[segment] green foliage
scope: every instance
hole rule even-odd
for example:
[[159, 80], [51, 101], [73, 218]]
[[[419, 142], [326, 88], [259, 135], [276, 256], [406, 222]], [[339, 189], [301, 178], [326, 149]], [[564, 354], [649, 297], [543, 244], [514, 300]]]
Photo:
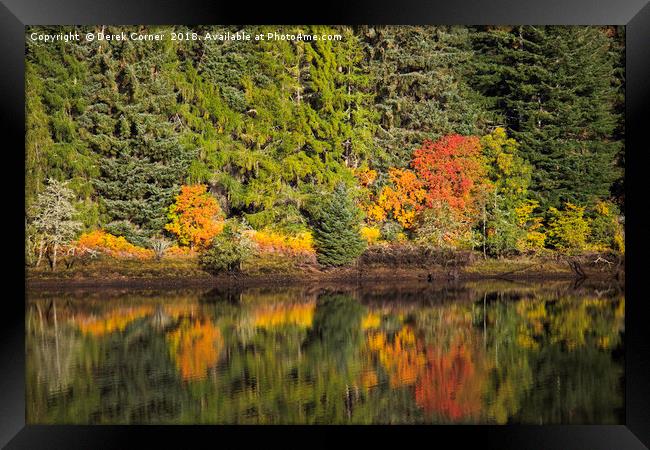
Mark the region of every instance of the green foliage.
[[543, 208], [550, 206], [559, 207], [564, 202], [585, 204], [597, 198], [607, 198], [614, 181], [622, 175], [617, 167], [616, 159], [622, 148], [622, 142], [615, 134], [619, 113], [615, 109], [621, 90], [621, 72], [615, 67], [620, 64], [620, 45], [609, 36], [607, 28], [588, 26], [517, 26], [513, 27], [483, 27], [471, 35], [475, 56], [469, 82], [485, 99], [485, 105], [500, 116], [511, 134], [520, 144], [522, 156], [534, 167], [531, 189]]
[[[341, 40], [217, 40], [109, 41], [45, 43], [26, 40], [26, 202], [29, 210], [50, 179], [65, 181], [74, 194], [72, 204], [85, 232], [102, 228], [139, 246], [150, 246], [149, 239], [163, 230], [167, 211], [182, 184], [205, 184], [227, 217], [247, 220], [255, 230], [272, 230], [292, 236], [316, 224], [307, 206], [319, 192], [331, 192], [337, 185], [356, 186], [347, 195], [367, 207], [390, 183], [390, 170], [404, 168], [424, 142], [456, 134], [462, 139], [479, 135], [488, 172], [477, 177], [481, 192], [472, 192], [474, 207], [468, 217], [451, 216], [442, 210], [418, 216], [422, 230], [409, 228], [409, 235], [430, 245], [475, 247], [494, 257], [545, 246], [541, 216], [567, 202], [586, 208], [592, 231], [584, 246], [623, 250], [623, 219], [614, 209], [603, 215], [592, 206], [607, 202], [623, 203], [624, 32], [618, 27], [519, 26], [515, 27], [382, 26], [363, 27], [295, 26], [246, 26], [248, 34], [275, 32], [342, 35]], [[78, 32], [175, 32], [220, 33], [241, 31], [237, 26], [158, 27], [81, 26]], [[336, 265], [355, 258], [322, 254], [338, 254], [333, 238], [322, 238], [321, 261]], [[361, 166], [373, 172], [373, 181], [360, 196], [355, 174]], [[383, 240], [396, 241], [408, 238], [397, 225], [382, 223]], [[539, 212], [521, 222], [520, 217], [530, 199], [539, 202]], [[59, 27], [38, 26], [27, 31], [58, 33]], [[37, 246], [36, 232], [29, 231], [26, 247]], [[453, 180], [458, 171], [448, 166], [444, 179]], [[549, 238], [545, 245], [562, 247], [561, 238]], [[348, 241], [351, 254], [357, 254], [358, 239]], [[369, 213], [366, 221], [385, 222]]]
[[253, 253], [254, 247], [252, 242], [241, 225], [231, 221], [225, 225], [224, 230], [214, 238], [210, 247], [199, 255], [199, 264], [202, 269], [212, 274], [227, 273], [235, 273], [241, 271], [242, 265]]
[[[294, 42], [280, 41], [230, 42], [212, 41], [203, 43], [201, 61], [182, 61], [175, 75], [175, 83], [184, 99], [179, 115], [189, 128], [188, 139], [199, 147], [198, 161], [190, 166], [191, 182], [209, 182], [215, 191], [222, 193], [226, 201], [225, 209], [248, 218], [253, 226], [260, 229], [270, 225], [285, 208], [300, 209], [311, 186], [320, 185], [330, 189], [339, 181], [352, 179], [347, 167], [354, 167], [375, 152], [368, 74], [362, 63], [362, 52], [358, 37], [346, 28], [335, 30], [323, 27], [291, 27], [286, 31], [328, 33], [341, 32], [346, 36], [342, 42]], [[254, 33], [276, 31], [276, 27], [253, 27], [249, 31]], [[214, 33], [225, 30], [210, 28]]]
[[518, 252], [520, 249], [519, 243], [526, 237], [526, 231], [520, 227], [517, 223], [514, 210], [506, 210], [497, 208], [490, 211], [489, 219], [486, 222], [486, 234], [485, 239], [486, 253], [492, 256], [504, 256]]
[[431, 26], [402, 27], [398, 26], [382, 26], [363, 29], [363, 35], [367, 59], [373, 78], [373, 89], [375, 96], [374, 108], [380, 115], [376, 138], [380, 147], [385, 151], [385, 157], [376, 163], [404, 167], [411, 158], [412, 151], [426, 139], [434, 141], [444, 135], [456, 133], [466, 135], [481, 133], [488, 118], [478, 102], [478, 98], [467, 85], [463, 71], [473, 56], [469, 45], [470, 35], [465, 27]]
[[338, 184], [333, 193], [314, 196], [308, 210], [313, 228], [318, 260], [322, 265], [339, 266], [354, 260], [364, 251], [366, 244], [360, 233], [360, 211], [351, 199], [348, 191], [343, 184]]
[[[166, 210], [184, 177], [192, 157], [191, 149], [183, 147], [180, 142], [181, 133], [172, 119], [176, 108], [176, 98], [167, 69], [174, 59], [168, 42], [151, 42], [145, 45], [128, 40], [110, 43], [96, 41], [88, 45], [88, 58], [91, 75], [84, 93], [90, 104], [79, 120], [81, 135], [100, 158], [100, 175], [94, 181], [105, 221], [129, 221], [147, 233], [161, 232], [166, 221]], [[117, 29], [108, 28], [105, 32], [117, 32]]]
[[[31, 205], [37, 195], [44, 189], [47, 179], [51, 178], [61, 181], [68, 181], [68, 187], [75, 193], [79, 216], [85, 227], [93, 227], [99, 223], [94, 204], [92, 180], [98, 176], [96, 155], [88, 148], [88, 143], [79, 135], [77, 122], [87, 106], [84, 89], [87, 84], [88, 66], [86, 60], [87, 48], [76, 42], [44, 43], [27, 39], [27, 48], [25, 70], [25, 115], [26, 133], [25, 138], [26, 174], [25, 195], [27, 206]], [[37, 31], [58, 32], [56, 27], [40, 27]]]
[[519, 145], [513, 138], [508, 138], [505, 129], [498, 127], [491, 133], [482, 138], [483, 153], [486, 157], [488, 164], [488, 177], [491, 183], [492, 193], [484, 199], [484, 216], [482, 221], [485, 228], [483, 239], [486, 253], [492, 256], [500, 256], [510, 254], [520, 250], [518, 243], [526, 236], [526, 230], [517, 222], [517, 209], [523, 205], [529, 193], [528, 190], [531, 180], [532, 167], [519, 155]]

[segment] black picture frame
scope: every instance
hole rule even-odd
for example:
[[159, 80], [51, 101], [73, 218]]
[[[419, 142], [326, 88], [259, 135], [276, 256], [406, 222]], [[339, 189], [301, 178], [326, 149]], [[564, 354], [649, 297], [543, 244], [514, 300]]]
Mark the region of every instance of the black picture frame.
[[[644, 193], [645, 117], [650, 117], [650, 8], [647, 0], [622, 0], [607, 2], [596, 0], [495, 0], [491, 1], [449, 0], [442, 2], [376, 0], [336, 4], [332, 2], [284, 4], [204, 1], [190, 3], [166, 0], [119, 1], [86, 3], [79, 0], [0, 0], [0, 51], [3, 100], [0, 105], [4, 170], [4, 206], [10, 206], [2, 221], [12, 227], [2, 236], [11, 244], [12, 256], [4, 262], [18, 260], [4, 269], [5, 285], [16, 288], [15, 295], [4, 295], [0, 345], [0, 444], [11, 449], [72, 448], [131, 448], [141, 446], [135, 438], [144, 439], [144, 448], [172, 445], [177, 442], [194, 447], [222, 445], [224, 432], [242, 442], [262, 434], [276, 436], [280, 445], [290, 443], [343, 445], [353, 431], [373, 440], [407, 444], [416, 438], [435, 445], [449, 438], [456, 448], [472, 442], [480, 448], [517, 449], [642, 449], [650, 446], [650, 341], [644, 315], [644, 298], [641, 284], [647, 247], [648, 220], [644, 217], [647, 204]], [[24, 230], [24, 198], [17, 186], [24, 185], [24, 157], [20, 150], [24, 145], [24, 85], [25, 25], [31, 25], [102, 24], [224, 24], [228, 23], [385, 24], [529, 24], [626, 25], [626, 263], [625, 372], [626, 400], [625, 424], [616, 426], [443, 426], [421, 427], [265, 427], [57, 426], [25, 426], [25, 381], [24, 306], [17, 298], [25, 289], [25, 274], [20, 255], [24, 255], [23, 242], [18, 238]], [[318, 439], [305, 440], [303, 434], [324, 431]]]

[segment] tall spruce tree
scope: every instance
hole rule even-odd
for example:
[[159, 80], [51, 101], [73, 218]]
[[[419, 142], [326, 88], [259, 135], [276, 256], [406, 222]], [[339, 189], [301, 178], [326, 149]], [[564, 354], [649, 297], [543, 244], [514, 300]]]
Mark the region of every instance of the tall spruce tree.
[[[165, 71], [172, 53], [168, 42], [137, 42], [127, 41], [97, 41], [92, 43], [91, 66], [92, 74], [87, 92], [89, 105], [85, 114], [80, 119], [85, 139], [100, 157], [100, 175], [94, 182], [100, 199], [105, 222], [119, 222], [122, 226], [113, 228], [115, 232], [131, 228], [131, 232], [124, 236], [140, 244], [153, 233], [161, 231], [167, 220], [166, 211], [187, 171], [192, 155], [190, 150], [182, 146], [179, 140], [180, 131], [176, 119], [176, 95]], [[103, 29], [108, 33], [119, 30]]]
[[365, 248], [365, 243], [360, 234], [359, 226], [361, 217], [359, 210], [350, 197], [349, 193], [344, 184], [340, 183], [336, 187], [333, 193], [317, 195], [309, 207], [309, 212], [314, 232], [318, 261], [322, 264], [332, 266], [339, 266], [351, 262], [361, 254]]
[[[197, 106], [194, 114], [199, 120], [186, 115], [186, 120], [206, 145], [201, 145], [200, 160], [191, 170], [211, 185], [211, 191], [223, 199], [224, 211], [244, 215], [254, 227], [260, 228], [283, 220], [277, 215], [287, 215], [296, 220], [296, 205], [302, 201], [294, 188], [314, 172], [309, 160], [295, 156], [300, 148], [302, 137], [296, 128], [296, 122], [300, 85], [298, 69], [299, 50], [293, 43], [284, 41], [276, 42], [250, 41], [236, 42], [211, 41], [205, 43], [205, 50], [197, 65], [193, 84], [207, 87], [211, 97], [203, 99], [196, 95], [191, 101]], [[240, 31], [231, 27], [209, 29], [214, 34]], [[269, 30], [263, 27], [246, 28], [249, 33], [261, 33]], [[202, 136], [211, 136], [208, 141]]]
[[[349, 168], [356, 167], [377, 152], [373, 139], [374, 119], [368, 69], [362, 62], [364, 55], [359, 39], [349, 27], [288, 27], [279, 31], [308, 34], [343, 34], [342, 41], [253, 41], [233, 42], [213, 41], [205, 42], [202, 55], [195, 66], [185, 66], [181, 92], [194, 91], [190, 109], [184, 117], [201, 143], [201, 162], [190, 168], [191, 175], [211, 184], [213, 192], [223, 195], [227, 204], [223, 209], [244, 215], [255, 228], [300, 222], [299, 209], [314, 186], [325, 186], [330, 189], [341, 180], [352, 182], [353, 178]], [[252, 34], [278, 31], [278, 27], [253, 27], [246, 30]], [[194, 87], [204, 92], [210, 89], [210, 99], [201, 98], [188, 84], [190, 78]], [[212, 33], [235, 32], [236, 28], [213, 28]]]
[[474, 35], [475, 73], [470, 79], [471, 84], [486, 97], [488, 107], [499, 113], [512, 135], [521, 145], [521, 153], [534, 167], [531, 190], [543, 206], [557, 206], [566, 201], [583, 204], [608, 196], [613, 182], [620, 174], [615, 164], [622, 143], [615, 139], [614, 133], [617, 122], [614, 107], [618, 87], [614, 84], [616, 76], [612, 42], [600, 27], [533, 26], [491, 27], [483, 29]]

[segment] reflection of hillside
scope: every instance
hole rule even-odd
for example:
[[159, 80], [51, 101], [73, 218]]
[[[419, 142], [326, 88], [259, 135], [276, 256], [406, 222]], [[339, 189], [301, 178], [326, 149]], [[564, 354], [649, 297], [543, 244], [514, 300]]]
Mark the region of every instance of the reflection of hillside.
[[580, 288], [580, 296], [570, 287], [532, 287], [509, 283], [501, 290], [485, 290], [492, 285], [443, 287], [427, 284], [415, 286], [366, 286], [340, 290], [298, 286], [284, 290], [278, 287], [250, 290], [171, 293], [167, 296], [127, 295], [56, 301], [57, 321], [48, 301], [35, 301], [28, 314], [29, 378], [40, 384], [28, 393], [34, 416], [43, 421], [98, 422], [172, 419], [187, 423], [490, 423], [615, 422], [622, 399], [619, 384], [623, 365], [611, 355], [621, 353], [625, 299], [615, 291]]

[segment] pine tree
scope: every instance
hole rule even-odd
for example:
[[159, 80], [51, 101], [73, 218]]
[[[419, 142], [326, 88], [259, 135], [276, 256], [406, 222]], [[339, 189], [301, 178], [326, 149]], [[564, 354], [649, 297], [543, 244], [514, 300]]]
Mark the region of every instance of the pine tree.
[[105, 222], [129, 222], [137, 231], [133, 233], [146, 237], [162, 230], [167, 220], [166, 211], [186, 174], [192, 153], [179, 142], [179, 131], [175, 122], [176, 97], [165, 71], [171, 55], [168, 44], [155, 42], [137, 43], [128, 41], [93, 42], [91, 67], [93, 72], [87, 93], [90, 104], [85, 114], [81, 119], [84, 135], [91, 147], [100, 157], [100, 175], [94, 183], [101, 200]]
[[333, 41], [319, 40], [305, 44], [305, 63], [308, 67], [304, 82], [305, 108], [301, 109], [305, 122], [304, 131], [307, 138], [305, 144], [307, 156], [318, 158], [328, 167], [328, 171], [340, 171], [348, 167], [357, 167], [362, 161], [374, 156], [377, 150], [373, 141], [375, 114], [371, 111], [372, 99], [369, 70], [362, 62], [364, 56], [361, 44], [350, 28], [344, 27], [335, 29], [324, 27], [313, 27], [310, 32], [317, 35], [339, 33], [343, 36], [341, 41]]
[[322, 265], [339, 266], [351, 262], [359, 256], [365, 248], [365, 243], [360, 234], [360, 212], [349, 196], [349, 192], [343, 184], [338, 184], [333, 193], [321, 195], [311, 204], [309, 211], [313, 227], [318, 260]]
[[[198, 142], [202, 142], [201, 163], [194, 166], [200, 176], [193, 180], [211, 183], [212, 191], [225, 198], [224, 210], [243, 215], [256, 228], [272, 226], [280, 222], [290, 225], [302, 220], [298, 211], [313, 186], [325, 186], [330, 189], [341, 180], [352, 181], [351, 167], [356, 167], [378, 150], [373, 142], [373, 116], [371, 109], [370, 78], [362, 63], [363, 53], [359, 39], [350, 28], [308, 27], [286, 27], [279, 31], [306, 34], [345, 34], [343, 41], [292, 41], [206, 42], [196, 69], [183, 69], [187, 78], [191, 77], [194, 89], [212, 89], [210, 103], [196, 95], [191, 101], [196, 104], [196, 111], [184, 117], [196, 131]], [[252, 34], [278, 31], [276, 27], [255, 27], [246, 30]], [[193, 89], [184, 80], [182, 92]], [[219, 32], [238, 30], [217, 28], [210, 31]]]
[[[222, 207], [227, 213], [242, 215], [256, 228], [261, 228], [284, 220], [280, 216], [288, 214], [289, 222], [300, 221], [296, 208], [301, 202], [301, 197], [294, 188], [314, 173], [313, 164], [299, 152], [303, 138], [296, 128], [297, 110], [300, 106], [299, 98], [298, 47], [290, 42], [233, 42], [211, 41], [205, 43], [205, 50], [194, 75], [191, 69], [184, 72], [193, 78], [192, 83], [211, 96], [204, 99], [197, 95], [191, 100], [196, 106], [195, 119], [188, 114], [184, 117], [199, 137], [196, 141], [201, 142], [200, 163], [194, 166], [201, 175], [192, 181], [209, 182], [212, 192], [222, 199]], [[246, 30], [251, 33], [263, 33], [271, 27], [255, 27]], [[236, 32], [234, 28], [213, 28], [211, 33]]]
[[608, 196], [612, 183], [619, 175], [615, 159], [622, 145], [614, 137], [617, 119], [613, 108], [618, 88], [612, 84], [616, 77], [611, 41], [600, 27], [547, 27], [517, 26], [485, 29], [474, 36], [476, 72], [470, 81], [487, 99], [487, 106], [500, 113], [511, 134], [521, 145], [521, 153], [534, 167], [531, 189], [544, 208], [550, 205], [558, 206], [567, 201], [585, 204]]

